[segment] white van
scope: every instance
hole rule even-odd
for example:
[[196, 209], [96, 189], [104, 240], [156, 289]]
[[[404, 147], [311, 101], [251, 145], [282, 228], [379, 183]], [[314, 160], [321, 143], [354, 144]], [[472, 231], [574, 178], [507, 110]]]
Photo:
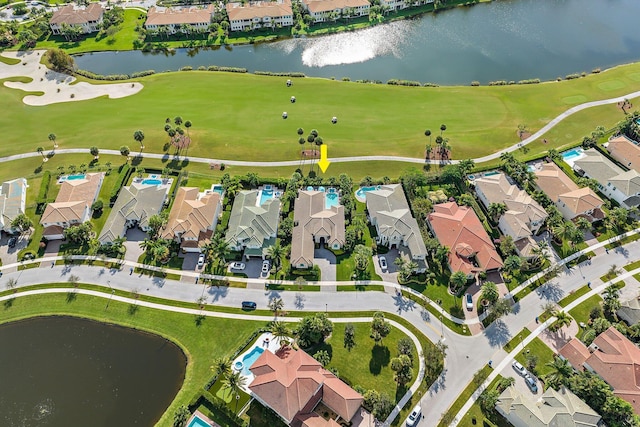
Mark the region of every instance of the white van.
[[413, 410], [409, 416], [406, 422], [406, 426], [411, 427], [416, 426], [418, 423], [420, 419], [421, 415], [421, 408], [418, 404]]

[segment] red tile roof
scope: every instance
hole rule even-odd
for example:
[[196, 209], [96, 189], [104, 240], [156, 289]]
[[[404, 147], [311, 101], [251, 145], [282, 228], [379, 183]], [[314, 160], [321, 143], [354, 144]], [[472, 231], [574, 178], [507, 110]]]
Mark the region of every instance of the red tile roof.
[[[473, 209], [465, 206], [458, 206], [454, 201], [435, 205], [434, 210], [427, 218], [433, 232], [441, 244], [449, 248], [449, 264], [453, 272], [462, 271], [467, 274], [472, 274], [476, 272], [496, 270], [503, 266], [502, 261], [485, 229]], [[474, 253], [478, 266], [474, 265], [468, 256]]]

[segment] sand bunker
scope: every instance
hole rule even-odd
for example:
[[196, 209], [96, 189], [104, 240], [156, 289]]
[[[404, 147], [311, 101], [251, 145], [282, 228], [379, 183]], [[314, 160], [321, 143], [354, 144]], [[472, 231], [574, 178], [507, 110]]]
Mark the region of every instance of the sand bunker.
[[26, 83], [18, 82], [3, 82], [6, 87], [17, 89], [29, 92], [42, 92], [42, 95], [27, 95], [22, 99], [25, 104], [33, 106], [42, 106], [56, 103], [78, 101], [96, 98], [106, 95], [110, 98], [120, 98], [136, 94], [144, 87], [139, 83], [132, 83], [102, 84], [96, 85], [83, 82], [72, 84], [77, 78], [50, 70], [39, 62], [46, 50], [37, 50], [25, 52], [3, 52], [2, 55], [8, 58], [18, 59], [22, 62], [15, 65], [10, 65], [0, 62], [0, 79], [25, 76], [31, 78], [31, 82]]

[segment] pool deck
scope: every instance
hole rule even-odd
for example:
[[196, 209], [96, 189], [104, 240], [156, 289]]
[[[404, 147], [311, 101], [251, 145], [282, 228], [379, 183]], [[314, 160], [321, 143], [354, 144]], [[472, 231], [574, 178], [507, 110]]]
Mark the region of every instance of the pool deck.
[[[235, 368], [235, 363], [239, 361], [241, 362], [245, 355], [251, 352], [256, 346], [266, 350], [270, 351], [275, 354], [280, 347], [280, 344], [269, 331], [260, 335], [257, 339], [253, 345], [252, 345], [245, 351], [232, 360], [231, 363], [232, 370], [237, 371], [237, 368]], [[251, 393], [248, 387], [254, 379], [253, 373], [252, 375], [247, 376], [247, 381], [245, 386], [244, 391], [251, 395]]]
[[193, 421], [196, 417], [201, 421], [211, 427], [222, 427], [216, 423], [200, 412], [197, 409], [189, 419], [186, 425], [191, 426]]

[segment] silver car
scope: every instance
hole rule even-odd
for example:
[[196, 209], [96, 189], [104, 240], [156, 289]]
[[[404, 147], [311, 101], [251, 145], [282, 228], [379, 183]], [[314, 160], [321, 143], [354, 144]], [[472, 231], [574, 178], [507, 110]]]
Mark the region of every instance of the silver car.
[[521, 376], [526, 377], [528, 374], [528, 372], [526, 368], [517, 361], [514, 360], [514, 361], [512, 364], [513, 369]]

